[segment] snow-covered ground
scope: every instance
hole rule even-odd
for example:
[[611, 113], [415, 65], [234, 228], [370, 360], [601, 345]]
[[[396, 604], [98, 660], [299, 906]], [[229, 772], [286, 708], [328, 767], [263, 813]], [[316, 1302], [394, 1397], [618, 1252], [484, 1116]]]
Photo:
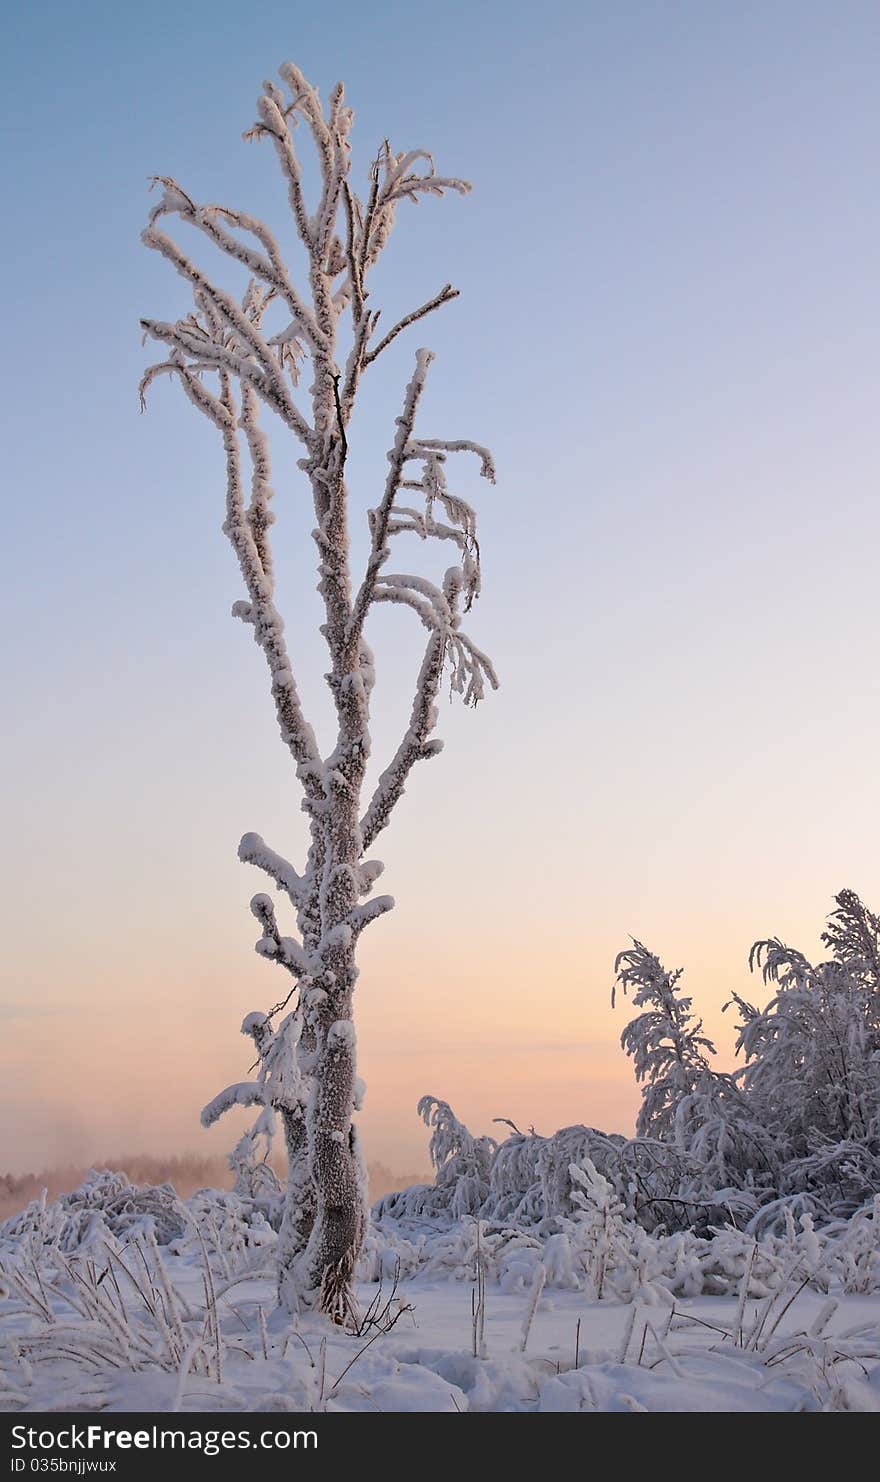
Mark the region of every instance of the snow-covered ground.
[[874, 1210], [827, 1236], [803, 1225], [784, 1238], [759, 1243], [733, 1229], [704, 1240], [683, 1233], [662, 1241], [614, 1222], [581, 1221], [555, 1236], [489, 1226], [471, 1219], [399, 1224], [383, 1219], [369, 1234], [362, 1270], [383, 1280], [361, 1280], [362, 1332], [344, 1332], [310, 1313], [293, 1320], [275, 1311], [272, 1265], [274, 1233], [258, 1208], [231, 1195], [202, 1192], [183, 1205], [169, 1190], [135, 1191], [103, 1174], [77, 1194], [7, 1222], [0, 1230], [0, 1407], [9, 1409], [388, 1411], [741, 1410], [880, 1409], [880, 1230]]

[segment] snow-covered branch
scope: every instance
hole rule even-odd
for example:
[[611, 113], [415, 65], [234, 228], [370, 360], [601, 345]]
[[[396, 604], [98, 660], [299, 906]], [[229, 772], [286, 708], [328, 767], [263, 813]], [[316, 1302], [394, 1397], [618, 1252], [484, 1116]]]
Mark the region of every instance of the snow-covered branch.
[[258, 954], [276, 962], [298, 979], [305, 976], [309, 972], [311, 965], [308, 956], [300, 944], [290, 937], [281, 935], [278, 925], [273, 904], [270, 897], [264, 894], [258, 894], [251, 900], [251, 912], [262, 925], [262, 935], [254, 947]]
[[397, 430], [393, 446], [388, 455], [389, 469], [382, 501], [378, 509], [371, 515], [371, 547], [363, 580], [353, 605], [348, 640], [350, 644], [359, 640], [367, 612], [374, 596], [378, 574], [389, 553], [386, 538], [392, 510], [402, 477], [417, 410], [433, 355], [427, 350], [421, 349], [416, 352], [415, 370], [406, 390], [403, 409], [397, 421]]
[[[150, 214], [148, 227], [144, 235], [145, 244], [155, 248], [160, 244], [148, 238], [151, 230], [162, 216], [174, 214], [201, 232], [222, 251], [247, 268], [253, 277], [260, 280], [286, 303], [298, 331], [313, 349], [322, 350], [328, 348], [314, 317], [292, 284], [275, 237], [266, 224], [246, 212], [219, 205], [198, 206], [171, 177], [155, 177], [154, 182], [164, 187], [161, 199]], [[264, 253], [260, 253], [225, 228], [222, 222], [254, 236], [264, 248]]]
[[[362, 272], [364, 276], [383, 251], [395, 222], [397, 204], [406, 198], [416, 203], [420, 195], [442, 196], [449, 190], [466, 195], [471, 189], [469, 182], [453, 177], [443, 177], [436, 174], [432, 156], [422, 149], [395, 154], [386, 140], [373, 167], [370, 197], [364, 217], [361, 246]], [[414, 167], [424, 160], [428, 168], [420, 173]]]
[[226, 1112], [236, 1106], [246, 1107], [264, 1104], [264, 1095], [262, 1086], [257, 1082], [240, 1082], [227, 1087], [205, 1106], [200, 1115], [201, 1124], [206, 1128], [212, 1126]]
[[493, 458], [489, 449], [478, 443], [468, 440], [416, 439], [407, 450], [407, 457], [418, 459], [423, 458], [426, 452], [472, 452], [480, 459], [480, 475], [492, 483], [496, 483], [496, 472]]
[[307, 248], [311, 248], [311, 230], [301, 182], [301, 168], [287, 119], [297, 106], [297, 94], [292, 105], [285, 104], [282, 92], [273, 81], [267, 81], [257, 105], [259, 121], [243, 135], [245, 139], [259, 139], [268, 135], [272, 140], [287, 182], [289, 202], [301, 241]]
[[412, 311], [399, 320], [374, 348], [365, 355], [365, 364], [369, 365], [386, 349], [401, 332], [433, 311], [459, 296], [460, 291], [448, 283], [430, 300], [417, 309]]
[[250, 864], [264, 871], [275, 883], [278, 889], [286, 893], [294, 906], [298, 908], [304, 904], [307, 891], [307, 884], [290, 863], [267, 845], [259, 834], [251, 832], [243, 835], [238, 848], [238, 857], [241, 862]]
[[274, 492], [271, 481], [271, 471], [268, 440], [259, 425], [256, 396], [251, 387], [246, 385], [242, 387], [240, 424], [245, 434], [252, 466], [251, 499], [245, 514], [262, 572], [271, 594], [274, 585], [272, 557], [268, 533], [276, 518], [270, 507]]
[[280, 358], [264, 340], [255, 322], [228, 293], [212, 284], [179, 250], [169, 237], [156, 229], [147, 229], [142, 239], [171, 261], [192, 285], [200, 308], [210, 308], [212, 315], [229, 332], [208, 334], [191, 317], [171, 323], [150, 319], [141, 319], [141, 327], [148, 336], [171, 347], [199, 364], [234, 375], [240, 382], [250, 384], [297, 436], [307, 449], [314, 446], [314, 432], [292, 399], [283, 376]]
[[178, 376], [188, 398], [200, 412], [207, 416], [221, 432], [231, 424], [231, 414], [218, 398], [205, 387], [201, 379], [202, 371], [216, 369], [213, 365], [192, 361], [188, 362], [183, 354], [175, 349], [167, 361], [157, 363], [147, 369], [139, 384], [139, 394], [142, 410], [146, 410], [146, 394], [155, 379], [165, 374]]
[[245, 504], [241, 483], [239, 442], [235, 430], [235, 409], [228, 377], [223, 376], [221, 401], [230, 414], [229, 423], [221, 429], [227, 462], [227, 494], [224, 530], [235, 551], [250, 599], [249, 604], [235, 604], [234, 614], [253, 626], [255, 640], [262, 650], [270, 671], [272, 692], [282, 737], [297, 762], [298, 771], [307, 795], [315, 803], [321, 796], [322, 763], [313, 730], [305, 720], [286, 648], [283, 622], [271, 599], [271, 579], [266, 575], [255, 538], [252, 519]]
[[349, 923], [356, 939], [370, 923], [394, 909], [395, 902], [394, 897], [387, 895], [375, 897], [371, 900], [355, 907], [349, 917]]
[[410, 771], [417, 760], [427, 759], [439, 753], [442, 743], [427, 740], [437, 721], [436, 698], [442, 676], [446, 644], [443, 631], [435, 631], [429, 640], [420, 669], [408, 728], [391, 762], [381, 775], [361, 823], [364, 849], [368, 849], [388, 822], [393, 809], [403, 794]]

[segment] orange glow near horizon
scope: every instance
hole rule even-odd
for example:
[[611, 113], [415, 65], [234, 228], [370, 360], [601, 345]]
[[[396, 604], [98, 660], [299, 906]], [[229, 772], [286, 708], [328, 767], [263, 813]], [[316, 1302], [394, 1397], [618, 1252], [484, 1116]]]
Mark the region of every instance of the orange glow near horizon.
[[[639, 1100], [630, 1065], [619, 1046], [619, 1033], [633, 1011], [626, 999], [610, 1007], [612, 945], [599, 934], [582, 958], [570, 946], [552, 951], [536, 936], [531, 956], [499, 935], [483, 941], [479, 955], [466, 933], [434, 940], [429, 954], [419, 944], [432, 929], [429, 920], [405, 922], [402, 910], [383, 923], [385, 937], [368, 938], [356, 998], [360, 1067], [368, 1086], [360, 1123], [367, 1155], [399, 1172], [427, 1171], [427, 1132], [416, 1115], [416, 1102], [426, 1092], [444, 1098], [475, 1133], [507, 1134], [492, 1119], [502, 1117], [545, 1133], [578, 1121], [624, 1133], [632, 1129]], [[16, 1173], [134, 1153], [227, 1152], [247, 1120], [237, 1112], [206, 1133], [198, 1123], [200, 1107], [225, 1084], [249, 1077], [250, 1042], [235, 1033], [245, 1012], [266, 1000], [267, 964], [250, 954], [233, 930], [223, 948], [190, 944], [191, 963], [180, 966], [183, 942], [153, 940], [151, 952], [124, 970], [124, 997], [115, 967], [95, 968], [87, 1001], [72, 1012], [59, 1001], [34, 1018], [8, 1026], [0, 1057], [15, 1132], [4, 1148], [4, 1167]], [[718, 964], [734, 964], [732, 945], [712, 937], [692, 945], [684, 981], [719, 1048], [719, 1064], [732, 1066], [733, 1023], [720, 1010], [732, 987], [761, 999], [764, 989], [741, 968], [718, 981]], [[683, 952], [665, 963], [675, 967], [686, 958]], [[232, 927], [247, 934], [244, 915]]]

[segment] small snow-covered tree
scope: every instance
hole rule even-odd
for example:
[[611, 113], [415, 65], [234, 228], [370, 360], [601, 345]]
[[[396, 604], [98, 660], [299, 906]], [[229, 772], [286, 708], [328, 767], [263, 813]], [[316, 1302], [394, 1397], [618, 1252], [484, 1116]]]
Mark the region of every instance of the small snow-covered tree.
[[738, 1079], [757, 1117], [776, 1134], [787, 1169], [785, 1182], [792, 1193], [825, 1186], [841, 1207], [874, 1191], [880, 1166], [880, 920], [864, 906], [855, 892], [844, 890], [835, 897], [836, 907], [821, 940], [832, 949], [832, 958], [814, 965], [800, 952], [774, 937], [756, 942], [749, 961], [778, 991], [763, 1011], [734, 994], [740, 1016], [737, 1047], [747, 1059]]
[[[371, 274], [387, 244], [401, 204], [470, 189], [462, 179], [440, 175], [424, 149], [395, 153], [386, 140], [372, 164], [363, 196], [351, 184], [350, 137], [353, 119], [340, 83], [324, 105], [298, 68], [288, 63], [279, 69], [283, 87], [266, 82], [248, 138], [268, 141], [276, 154], [299, 246], [299, 268], [287, 262], [270, 226], [244, 210], [198, 202], [172, 178], [164, 177], [142, 241], [170, 263], [192, 290], [192, 310], [176, 320], [143, 319], [145, 336], [166, 346], [166, 358], [145, 373], [141, 393], [162, 373], [176, 377], [190, 402], [218, 432], [226, 462], [225, 532], [235, 552], [247, 594], [232, 613], [250, 627], [267, 663], [279, 729], [301, 787], [311, 838], [302, 872], [255, 834], [244, 835], [238, 856], [267, 875], [293, 910], [298, 936], [285, 932], [267, 895], [252, 902], [262, 930], [256, 950], [291, 975], [299, 995], [285, 1023], [266, 1036], [265, 1055], [286, 1066], [271, 1102], [282, 1114], [290, 1165], [278, 1287], [283, 1301], [312, 1300], [340, 1321], [350, 1306], [350, 1282], [366, 1219], [366, 1185], [352, 1116], [359, 1098], [352, 1007], [360, 933], [394, 904], [389, 896], [370, 896], [382, 866], [368, 852], [390, 819], [416, 764], [438, 754], [436, 701], [444, 674], [467, 703], [474, 704], [497, 682], [491, 663], [462, 630], [462, 618], [480, 591], [480, 570], [475, 511], [447, 481], [452, 457], [472, 453], [484, 478], [495, 481], [488, 450], [472, 441], [422, 435], [415, 427], [432, 355], [419, 348], [396, 425], [384, 483], [368, 513], [368, 555], [356, 580], [352, 568], [346, 474], [352, 413], [365, 375], [400, 334], [457, 295], [449, 284], [382, 332], [370, 292]], [[299, 466], [312, 493], [316, 566], [336, 725], [330, 749], [322, 750], [302, 703], [275, 591], [271, 538], [273, 486], [263, 412], [300, 448]], [[408, 609], [427, 634], [408, 725], [369, 797], [365, 792], [374, 665], [366, 633], [369, 616], [382, 603]], [[454, 559], [439, 582], [389, 567], [390, 550], [405, 536], [442, 543]], [[170, 235], [171, 222], [183, 226], [249, 281], [242, 296], [204, 267]], [[312, 143], [319, 179], [316, 199], [308, 201], [295, 131], [300, 124]]]
[[635, 1179], [634, 1205], [646, 1220], [653, 1215], [665, 1223], [690, 1222], [717, 1209], [719, 1196], [728, 1202], [733, 1191], [770, 1174], [771, 1165], [763, 1129], [753, 1126], [751, 1111], [733, 1076], [715, 1070], [708, 1058], [716, 1049], [702, 1030], [702, 1021], [692, 1013], [692, 999], [678, 988], [684, 970], [669, 971], [642, 943], [634, 939], [632, 947], [619, 954], [615, 962], [616, 985], [625, 992], [633, 988], [633, 1004], [643, 1010], [622, 1030], [621, 1045], [632, 1059], [637, 1080], [643, 1085], [635, 1139], [629, 1142], [624, 1160]]
[[831, 948], [834, 959], [847, 967], [865, 986], [870, 994], [876, 995], [869, 1011], [876, 1028], [880, 1028], [880, 917], [868, 909], [853, 890], [844, 889], [835, 896], [835, 910], [830, 913], [827, 927], [821, 938], [823, 944]]
[[491, 1167], [498, 1145], [494, 1138], [486, 1136], [475, 1138], [444, 1100], [427, 1095], [420, 1098], [417, 1110], [425, 1124], [432, 1129], [429, 1144], [429, 1155], [436, 1172], [436, 1184], [439, 1189], [453, 1189], [450, 1212], [456, 1216], [475, 1213], [482, 1208], [488, 1192]]
[[616, 1195], [612, 1184], [597, 1169], [588, 1157], [584, 1157], [580, 1164], [571, 1164], [569, 1170], [572, 1185], [570, 1198], [575, 1206], [574, 1222], [578, 1228], [579, 1240], [593, 1296], [600, 1301], [606, 1293], [606, 1279], [622, 1240], [624, 1206]]
[[702, 1032], [702, 1022], [691, 1013], [692, 1000], [677, 989], [684, 970], [666, 971], [658, 957], [634, 938], [632, 947], [619, 953], [614, 964], [616, 983], [625, 994], [632, 988], [634, 1006], [644, 1010], [623, 1029], [620, 1043], [633, 1062], [637, 1080], [643, 1084], [643, 1096], [637, 1123], [637, 1136], [682, 1143], [681, 1109], [711, 1070], [705, 1053], [715, 1054], [713, 1043]]

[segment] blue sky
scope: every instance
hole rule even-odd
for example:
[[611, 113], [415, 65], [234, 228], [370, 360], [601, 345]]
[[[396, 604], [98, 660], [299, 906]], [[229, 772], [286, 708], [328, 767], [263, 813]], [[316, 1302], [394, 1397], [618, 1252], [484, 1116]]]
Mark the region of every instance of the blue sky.
[[[444, 757], [416, 778], [382, 852], [398, 909], [366, 948], [360, 1010], [368, 1142], [378, 1157], [411, 1164], [424, 1144], [412, 1108], [421, 1090], [449, 1096], [478, 1125], [497, 1113], [525, 1122], [627, 1123], [634, 1097], [608, 998], [611, 958], [632, 931], [689, 971], [690, 987], [726, 1050], [731, 1036], [719, 1008], [732, 986], [756, 993], [743, 968], [751, 938], [777, 930], [812, 950], [832, 892], [847, 883], [877, 903], [877, 685], [878, 57], [880, 10], [871, 3], [388, 4], [199, 4], [28, 5], [6, 19], [2, 103], [7, 154], [4, 296], [7, 496], [4, 604], [8, 799], [2, 890], [10, 1005], [3, 1063], [16, 1145], [0, 1149], [0, 1166], [198, 1143], [197, 1107], [245, 1067], [236, 1024], [276, 986], [251, 950], [250, 890], [234, 846], [248, 828], [296, 854], [302, 826], [255, 650], [228, 615], [239, 581], [221, 534], [222, 468], [211, 435], [168, 384], [139, 415], [140, 314], [169, 317], [183, 304], [179, 282], [139, 244], [150, 173], [172, 173], [201, 198], [233, 201], [284, 224], [284, 200], [269, 152], [243, 143], [261, 80], [289, 57], [326, 92], [342, 76], [356, 112], [355, 167], [365, 170], [380, 139], [434, 150], [439, 167], [472, 179], [475, 193], [402, 214], [377, 286], [388, 322], [451, 279], [463, 296], [385, 357], [356, 426], [351, 498], [360, 510], [372, 502], [416, 343], [436, 349], [424, 429], [489, 442], [498, 458], [499, 486], [478, 493], [486, 575], [470, 630], [497, 662], [504, 688], [475, 714], [443, 713]], [[310, 703], [323, 706], [305, 501], [288, 451], [278, 450], [281, 584]], [[384, 695], [374, 727], [378, 762], [393, 744], [408, 703], [415, 646], [393, 614], [375, 630]]]

